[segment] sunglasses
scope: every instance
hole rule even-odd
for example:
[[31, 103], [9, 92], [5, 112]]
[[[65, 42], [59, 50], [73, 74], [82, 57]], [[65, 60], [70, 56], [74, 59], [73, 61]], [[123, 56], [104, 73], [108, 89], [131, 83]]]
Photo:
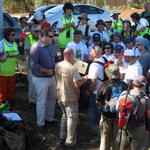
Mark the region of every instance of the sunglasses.
[[106, 47], [103, 49], [111, 49], [111, 47]]

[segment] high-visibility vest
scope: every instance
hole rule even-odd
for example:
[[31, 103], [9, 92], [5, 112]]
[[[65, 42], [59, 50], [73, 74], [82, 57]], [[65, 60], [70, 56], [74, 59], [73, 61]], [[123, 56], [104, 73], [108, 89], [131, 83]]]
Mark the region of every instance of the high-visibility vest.
[[[68, 43], [73, 40], [74, 36], [74, 29], [71, 27], [68, 28], [61, 32], [59, 32], [58, 40], [59, 48], [65, 48]], [[75, 22], [74, 16], [72, 15], [70, 19], [66, 19], [64, 15], [61, 17], [62, 21], [62, 27], [66, 26], [68, 24]], [[67, 32], [69, 32], [70, 36], [71, 37], [65, 37], [67, 36]]]
[[31, 46], [37, 42], [37, 40], [35, 40], [32, 34], [28, 34], [27, 36], [29, 40]]
[[[16, 72], [17, 58], [9, 58], [9, 57], [5, 60], [7, 61], [1, 62], [0, 63], [0, 76], [14, 76]], [[7, 45], [6, 41], [5, 40], [1, 40], [1, 41], [3, 44], [4, 49], [4, 53], [15, 55], [19, 54], [18, 53], [18, 50], [16, 42], [15, 43], [14, 41], [12, 46]]]
[[112, 27], [109, 31], [105, 30], [108, 34], [111, 39], [112, 34], [115, 32], [115, 31]]
[[119, 18], [117, 22], [112, 22], [112, 26], [110, 26], [118, 32], [121, 32], [123, 29], [123, 23], [122, 19]]
[[150, 28], [148, 27], [142, 32], [138, 32], [138, 36], [144, 36], [145, 34], [149, 34], [150, 36]]

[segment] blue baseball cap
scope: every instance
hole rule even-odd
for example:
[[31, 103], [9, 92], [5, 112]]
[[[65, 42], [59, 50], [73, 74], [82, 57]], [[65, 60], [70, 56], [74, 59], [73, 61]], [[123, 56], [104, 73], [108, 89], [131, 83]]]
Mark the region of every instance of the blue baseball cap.
[[93, 41], [97, 40], [101, 41], [101, 37], [99, 33], [95, 33], [92, 35], [92, 39]]
[[122, 47], [124, 46], [122, 46], [118, 44], [118, 45], [115, 46], [113, 51], [119, 53], [121, 53], [124, 48]]

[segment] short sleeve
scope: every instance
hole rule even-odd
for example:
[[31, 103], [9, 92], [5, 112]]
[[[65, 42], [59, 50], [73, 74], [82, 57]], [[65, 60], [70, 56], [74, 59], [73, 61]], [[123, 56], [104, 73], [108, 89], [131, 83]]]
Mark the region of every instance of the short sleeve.
[[73, 74], [73, 81], [76, 81], [81, 80], [81, 77], [78, 71], [76, 70], [78, 69], [74, 69]]
[[149, 24], [147, 20], [143, 18], [141, 18], [139, 22], [139, 26], [140, 28], [148, 26]]
[[99, 75], [99, 70], [98, 72], [99, 67], [95, 67], [97, 66], [97, 64], [93, 64], [95, 63], [91, 64], [89, 69], [88, 76], [89, 79], [97, 79]]

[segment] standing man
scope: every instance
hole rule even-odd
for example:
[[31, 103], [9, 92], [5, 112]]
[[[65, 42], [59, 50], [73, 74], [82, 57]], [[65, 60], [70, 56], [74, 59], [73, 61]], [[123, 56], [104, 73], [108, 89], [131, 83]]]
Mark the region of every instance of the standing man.
[[58, 22], [58, 26], [57, 27], [59, 32], [58, 41], [59, 47], [61, 50], [61, 56], [63, 59], [63, 51], [66, 46], [69, 42], [73, 40], [74, 34], [74, 32], [76, 28], [77, 24], [73, 15], [72, 16], [73, 9], [73, 5], [71, 3], [67, 2], [68, 3], [65, 3], [63, 7], [64, 12], [64, 16], [63, 14]]
[[66, 47], [69, 48], [71, 48], [74, 52], [76, 60], [77, 59], [81, 60], [88, 61], [88, 52], [86, 44], [82, 41], [82, 32], [79, 30], [78, 30], [74, 32], [74, 40], [68, 43]]
[[111, 16], [113, 20], [112, 24], [112, 28], [118, 32], [120, 32], [121, 33], [123, 29], [123, 22], [121, 18], [119, 18], [120, 12], [117, 10], [113, 11], [112, 11], [110, 16]]
[[[127, 125], [125, 130], [123, 129], [122, 129], [118, 132], [121, 132], [120, 141], [120, 150], [129, 150], [127, 149], [134, 150], [143, 150], [146, 145], [144, 145], [149, 143], [145, 143], [146, 139], [146, 132], [150, 132], [150, 100], [147, 95], [146, 96], [145, 90], [147, 83], [145, 76], [139, 75], [133, 79], [133, 89], [129, 91], [129, 94], [132, 96], [137, 98], [138, 96], [138, 103], [139, 103], [137, 108], [136, 115], [132, 113], [135, 111], [133, 110], [130, 116], [129, 121]], [[147, 142], [149, 142], [148, 140]]]
[[40, 30], [41, 30], [40, 26], [36, 25], [33, 25], [31, 28], [30, 34], [27, 35], [24, 43], [24, 49], [25, 53], [27, 56], [28, 72], [28, 84], [29, 82], [28, 89], [28, 98], [30, 103], [35, 103], [36, 101], [36, 95], [37, 97], [35, 89], [33, 85], [32, 78], [32, 73], [29, 63], [29, 55], [31, 46], [37, 42], [40, 36]]
[[16, 77], [15, 77], [17, 61], [17, 55], [19, 54], [17, 45], [15, 41], [15, 30], [11, 28], [6, 28], [4, 31], [4, 39], [0, 41], [0, 105], [6, 101], [8, 101], [12, 104], [13, 101], [15, 96], [15, 85]]
[[57, 60], [56, 52], [56, 48], [54, 44], [53, 43], [53, 39], [54, 35], [52, 31], [49, 29], [43, 29], [41, 35], [41, 39], [31, 47], [30, 54], [30, 62], [32, 73], [33, 74], [32, 77], [33, 84], [35, 88], [37, 95], [36, 105], [37, 121], [37, 126], [43, 128], [45, 124], [45, 121], [53, 122], [54, 121], [54, 117], [56, 98], [56, 92], [55, 73], [55, 63]]
[[128, 54], [129, 58], [129, 64], [126, 70], [124, 82], [127, 84], [129, 84], [131, 82], [132, 83], [136, 76], [141, 75], [143, 74], [142, 67], [138, 60], [137, 59], [136, 54], [135, 56], [134, 51], [131, 50], [129, 56]]
[[93, 62], [90, 65], [88, 74], [88, 78], [91, 79], [92, 84], [91, 85], [91, 90], [92, 92], [90, 96], [89, 110], [88, 114], [89, 116], [89, 120], [91, 128], [93, 131], [93, 135], [94, 137], [89, 141], [94, 142], [99, 141], [99, 128], [100, 114], [100, 110], [98, 110], [98, 104], [96, 102], [96, 96], [99, 89], [102, 86], [104, 78], [104, 67], [103, 65], [105, 62], [104, 58], [102, 56], [102, 48], [98, 47], [100, 46], [95, 46], [95, 47], [91, 49], [90, 54], [91, 58], [93, 58]]
[[56, 71], [55, 69], [56, 74], [57, 84], [57, 90], [58, 102], [61, 108], [63, 114], [62, 115], [60, 127], [60, 145], [66, 144], [64, 145], [68, 146], [72, 146], [76, 145], [76, 130], [78, 122], [78, 100], [80, 95], [80, 91], [79, 89], [84, 82], [85, 84], [86, 79], [83, 77], [82, 79], [77, 69], [73, 66], [74, 56], [74, 52], [72, 49], [68, 48], [67, 47], [64, 51], [64, 61], [61, 62], [56, 65]]

